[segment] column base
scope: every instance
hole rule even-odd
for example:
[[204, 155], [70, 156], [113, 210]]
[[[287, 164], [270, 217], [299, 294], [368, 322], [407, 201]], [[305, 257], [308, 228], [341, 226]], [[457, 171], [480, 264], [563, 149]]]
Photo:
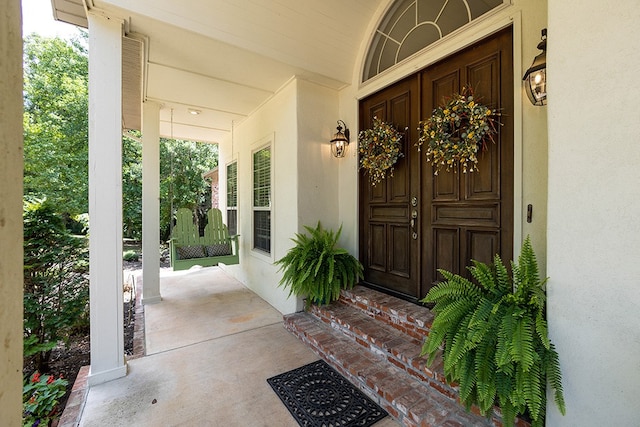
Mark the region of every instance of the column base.
[[146, 298], [143, 296], [142, 300], [142, 304], [144, 305], [155, 304], [159, 303], [162, 301], [162, 297], [160, 296], [155, 296]]
[[88, 379], [88, 384], [90, 387], [96, 385], [108, 382], [116, 379], [121, 378], [127, 375], [128, 368], [126, 362], [124, 365], [110, 370], [94, 373], [93, 372], [93, 368], [90, 368]]

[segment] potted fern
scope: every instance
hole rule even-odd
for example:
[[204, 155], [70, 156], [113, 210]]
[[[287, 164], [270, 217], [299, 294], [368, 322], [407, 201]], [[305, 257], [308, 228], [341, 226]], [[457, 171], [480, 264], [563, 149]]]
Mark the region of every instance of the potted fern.
[[460, 400], [469, 408], [476, 404], [483, 415], [490, 416], [496, 403], [500, 406], [504, 426], [514, 426], [516, 416], [525, 415], [530, 418], [532, 426], [544, 426], [547, 384], [551, 387], [555, 402], [563, 415], [565, 411], [558, 354], [548, 337], [545, 313], [545, 280], [540, 281], [537, 262], [528, 236], [517, 263], [512, 261], [510, 273], [497, 254], [492, 265], [473, 261], [473, 266], [468, 268], [475, 282], [443, 270], [439, 271], [446, 280], [430, 290], [422, 302], [435, 303], [434, 310], [435, 316], [430, 333], [423, 346], [422, 354], [427, 356], [430, 365], [443, 346], [444, 370], [447, 380], [459, 384]]
[[359, 261], [344, 249], [337, 246], [337, 242], [341, 234], [342, 226], [336, 233], [331, 230], [325, 230], [319, 221], [315, 228], [304, 226], [310, 235], [296, 233], [296, 237], [291, 240], [296, 244], [282, 259], [275, 262], [284, 273], [279, 285], [290, 289], [289, 295], [307, 296], [307, 309], [312, 303], [319, 304], [327, 304], [339, 298], [341, 289], [351, 289], [363, 275], [363, 268]]

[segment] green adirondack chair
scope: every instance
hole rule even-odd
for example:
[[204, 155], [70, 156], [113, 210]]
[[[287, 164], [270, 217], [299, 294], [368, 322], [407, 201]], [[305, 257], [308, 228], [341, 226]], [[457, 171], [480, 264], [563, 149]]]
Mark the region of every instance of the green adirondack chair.
[[223, 222], [221, 211], [215, 208], [210, 209], [207, 213], [207, 222], [203, 237], [199, 235], [198, 229], [194, 223], [191, 210], [184, 208], [177, 210], [176, 224], [173, 229], [170, 244], [171, 265], [174, 271], [188, 269], [195, 265], [208, 266], [214, 266], [220, 263], [229, 265], [234, 264], [239, 264], [238, 241], [238, 235], [230, 236], [227, 227]]

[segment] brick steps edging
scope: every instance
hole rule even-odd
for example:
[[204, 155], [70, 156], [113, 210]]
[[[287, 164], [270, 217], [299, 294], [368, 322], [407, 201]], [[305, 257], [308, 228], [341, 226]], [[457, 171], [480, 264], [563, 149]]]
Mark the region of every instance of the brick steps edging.
[[399, 331], [414, 338], [422, 340], [428, 335], [434, 316], [428, 308], [393, 297], [363, 286], [358, 285], [350, 290], [342, 290], [339, 301], [345, 304], [353, 307], [359, 310], [368, 316], [381, 321], [393, 327]]
[[494, 425], [485, 418], [465, 411], [456, 401], [445, 396], [438, 391], [406, 373], [403, 369], [389, 362], [384, 355], [371, 352], [364, 357], [363, 349], [357, 343], [309, 313], [296, 313], [284, 317], [284, 327], [308, 345], [321, 357], [386, 410], [392, 416], [406, 426], [490, 426]]
[[[314, 318], [317, 324], [297, 325], [285, 315], [285, 327], [314, 350], [320, 356], [342, 373], [356, 385], [357, 381], [352, 378], [357, 368], [343, 369], [342, 364], [350, 365], [355, 360], [377, 357], [383, 365], [392, 365], [405, 375], [420, 382], [422, 388], [433, 389], [442, 397], [455, 403], [456, 411], [460, 410], [468, 414], [459, 399], [457, 386], [448, 384], [444, 376], [441, 356], [437, 357], [433, 364], [427, 368], [426, 357], [419, 356], [425, 338], [428, 334], [434, 318], [433, 313], [426, 307], [414, 304], [362, 286], [356, 286], [351, 290], [342, 290], [339, 301], [327, 306], [312, 306], [311, 313], [298, 313]], [[323, 339], [328, 339], [330, 343], [336, 340], [335, 334], [349, 340], [348, 343], [358, 347], [356, 353], [347, 355], [346, 362], [335, 361], [337, 356], [322, 344]], [[471, 412], [490, 424], [479, 424], [502, 427], [500, 408], [494, 406], [494, 413], [490, 420], [480, 414], [479, 409], [473, 405]], [[308, 337], [318, 333], [318, 326], [325, 327], [329, 335], [315, 337], [315, 345]], [[516, 419], [516, 427], [530, 427], [529, 423], [521, 419]], [[394, 410], [403, 415], [403, 403], [401, 399]], [[367, 394], [376, 393], [379, 385], [374, 383]], [[407, 425], [413, 425], [409, 414]], [[441, 425], [425, 422], [425, 425]], [[305, 327], [310, 327], [312, 331], [306, 331]], [[454, 422], [451, 426], [460, 425]], [[361, 381], [359, 387], [363, 388]]]
[[89, 389], [88, 384], [88, 377], [90, 366], [88, 365], [80, 368], [72, 389], [72, 391], [67, 401], [61, 417], [58, 423], [58, 427], [75, 427], [79, 424], [86, 400]]
[[342, 333], [347, 337], [361, 346], [365, 350], [381, 355], [388, 361], [418, 380], [423, 382], [434, 388], [447, 397], [454, 400], [458, 399], [458, 390], [447, 383], [444, 373], [441, 357], [437, 357], [431, 365], [427, 366], [427, 358], [420, 356], [424, 338], [420, 340], [406, 334], [400, 334], [397, 329], [385, 323], [375, 321], [360, 311], [356, 311], [340, 301], [326, 306], [313, 306], [311, 314]]

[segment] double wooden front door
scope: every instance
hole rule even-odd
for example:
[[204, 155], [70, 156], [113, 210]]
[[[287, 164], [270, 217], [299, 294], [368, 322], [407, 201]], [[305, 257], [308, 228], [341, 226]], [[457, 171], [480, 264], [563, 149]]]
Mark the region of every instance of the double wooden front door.
[[[441, 268], [465, 275], [472, 259], [490, 263], [494, 255], [499, 253], [504, 261], [512, 259], [513, 247], [513, 84], [512, 31], [508, 28], [361, 101], [360, 106], [360, 129], [371, 128], [374, 116], [404, 131], [402, 157], [395, 166], [393, 175], [375, 186], [370, 185], [368, 176], [361, 171], [359, 191], [360, 258], [365, 268], [365, 283], [408, 299], [421, 299], [439, 278], [437, 270]], [[431, 165], [426, 162], [424, 151], [417, 152], [418, 124], [448, 97], [461, 91], [464, 85], [472, 85], [477, 100], [501, 113], [496, 144], [489, 144], [487, 151], [479, 154], [478, 172], [464, 173], [460, 170], [434, 175]]]

